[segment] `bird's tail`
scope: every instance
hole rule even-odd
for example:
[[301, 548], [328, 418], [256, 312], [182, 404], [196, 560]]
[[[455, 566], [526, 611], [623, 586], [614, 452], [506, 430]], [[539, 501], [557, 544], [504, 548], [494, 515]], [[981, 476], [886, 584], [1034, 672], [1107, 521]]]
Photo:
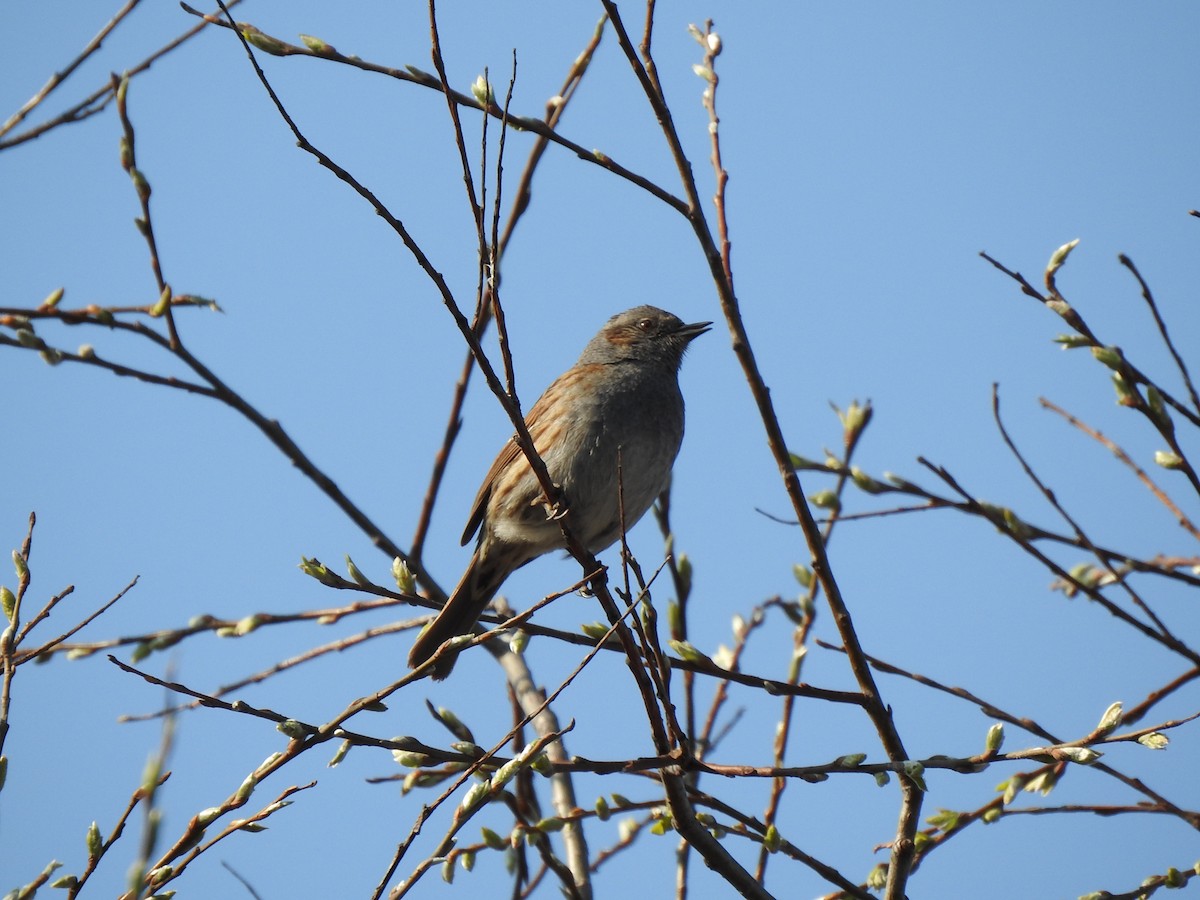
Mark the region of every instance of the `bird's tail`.
[[[408, 657], [408, 665], [414, 668], [426, 662], [444, 642], [458, 635], [470, 633], [511, 569], [502, 559], [483, 557], [477, 548], [464, 574], [445, 605], [434, 619], [424, 627], [415, 640]], [[450, 674], [457, 657], [455, 653], [445, 655], [433, 666], [432, 677], [436, 680], [442, 680]]]

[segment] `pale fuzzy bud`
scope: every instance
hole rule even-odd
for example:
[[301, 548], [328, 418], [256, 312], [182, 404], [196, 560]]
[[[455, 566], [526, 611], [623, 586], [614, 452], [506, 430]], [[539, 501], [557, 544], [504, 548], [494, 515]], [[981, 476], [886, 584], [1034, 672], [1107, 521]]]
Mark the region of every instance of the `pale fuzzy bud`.
[[348, 574], [353, 581], [361, 586], [370, 586], [371, 583], [353, 561], [349, 554], [345, 554], [345, 558]]
[[408, 564], [398, 556], [393, 560], [392, 567], [392, 574], [394, 578], [398, 589], [401, 593], [408, 594], [414, 593], [416, 588], [415, 579]]
[[1177, 470], [1183, 468], [1183, 461], [1182, 457], [1172, 451], [1155, 451], [1154, 458], [1154, 462], [1161, 467], [1170, 470]]
[[988, 752], [998, 752], [1002, 747], [1004, 740], [1004, 727], [1002, 723], [994, 723], [989, 729], [987, 733], [985, 745]]
[[1121, 722], [1123, 715], [1123, 705], [1120, 701], [1116, 701], [1109, 706], [1103, 714], [1096, 730], [1100, 734], [1107, 734], [1115, 730]]
[[1165, 749], [1169, 743], [1169, 738], [1164, 734], [1157, 732], [1151, 732], [1137, 737], [1138, 743], [1150, 749], [1159, 750]]
[[1047, 267], [1046, 273], [1048, 277], [1052, 277], [1065, 262], [1068, 257], [1073, 250], [1079, 243], [1080, 239], [1075, 239], [1058, 248], [1052, 255]]
[[486, 801], [491, 791], [491, 785], [486, 782], [475, 782], [467, 791], [460, 804], [460, 811], [464, 813], [472, 810]]
[[485, 108], [493, 104], [495, 100], [490, 84], [486, 77], [481, 74], [477, 78], [472, 84], [470, 89], [472, 94], [479, 104]]
[[1096, 762], [1103, 754], [1086, 747], [1063, 747], [1058, 751], [1062, 756], [1071, 761], [1083, 765], [1090, 765]]

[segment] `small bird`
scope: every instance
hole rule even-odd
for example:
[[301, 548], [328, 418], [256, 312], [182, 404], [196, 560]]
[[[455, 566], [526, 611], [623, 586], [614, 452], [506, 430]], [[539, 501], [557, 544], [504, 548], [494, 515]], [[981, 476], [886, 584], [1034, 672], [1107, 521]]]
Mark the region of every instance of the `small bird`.
[[[606, 549], [639, 520], [666, 486], [684, 433], [684, 405], [677, 378], [685, 350], [693, 339], [709, 330], [710, 322], [689, 324], [654, 306], [642, 305], [613, 316], [585, 348], [576, 364], [553, 382], [526, 415], [525, 422], [536, 449], [570, 514], [568, 527], [593, 554]], [[514, 439], [496, 457], [477, 495], [461, 541], [464, 545], [479, 531], [475, 551], [466, 570], [444, 607], [416, 638], [407, 662], [414, 668], [427, 661], [448, 638], [469, 633], [508, 575], [540, 555], [565, 547], [557, 511], [551, 508], [526, 458]], [[435, 665], [432, 676], [439, 681], [450, 673], [456, 656], [448, 655]]]

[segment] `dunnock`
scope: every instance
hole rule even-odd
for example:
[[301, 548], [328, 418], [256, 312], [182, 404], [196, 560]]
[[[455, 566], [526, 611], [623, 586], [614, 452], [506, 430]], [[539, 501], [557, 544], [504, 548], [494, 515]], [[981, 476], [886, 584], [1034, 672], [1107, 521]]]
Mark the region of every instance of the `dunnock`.
[[[709, 330], [710, 322], [684, 324], [678, 317], [652, 306], [639, 306], [614, 316], [587, 345], [576, 364], [553, 382], [524, 419], [535, 446], [570, 513], [569, 528], [593, 554], [605, 549], [641, 518], [666, 485], [684, 433], [684, 405], [677, 379], [682, 357], [691, 340]], [[475, 499], [461, 542], [465, 545], [478, 530], [480, 534], [471, 561], [445, 606], [417, 637], [407, 660], [412, 668], [427, 661], [445, 640], [469, 632], [509, 574], [539, 556], [565, 546], [560, 526], [526, 458], [513, 440], [497, 456]], [[432, 674], [439, 681], [449, 674], [456, 659], [451, 655], [439, 661]]]

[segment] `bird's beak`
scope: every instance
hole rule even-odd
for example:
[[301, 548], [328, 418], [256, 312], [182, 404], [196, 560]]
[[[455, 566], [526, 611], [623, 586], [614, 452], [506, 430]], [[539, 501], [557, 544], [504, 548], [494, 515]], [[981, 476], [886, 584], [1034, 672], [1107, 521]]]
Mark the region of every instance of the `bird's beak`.
[[710, 330], [711, 322], [697, 322], [699, 323], [687, 324], [682, 325], [676, 330], [675, 335], [689, 342], [704, 333]]

